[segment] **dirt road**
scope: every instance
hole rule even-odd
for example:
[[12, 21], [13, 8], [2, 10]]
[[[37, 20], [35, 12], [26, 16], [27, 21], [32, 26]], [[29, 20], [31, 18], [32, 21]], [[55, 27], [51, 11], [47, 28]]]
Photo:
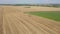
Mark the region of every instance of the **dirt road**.
[[[4, 9], [3, 14], [3, 22], [2, 22], [0, 21], [2, 23], [3, 23], [3, 34], [60, 34], [60, 22], [58, 22], [44, 18], [31, 15], [25, 14], [23, 12], [19, 12], [17, 11], [16, 13], [16, 9], [5, 7], [7, 8], [3, 7], [2, 8]], [[2, 12], [1, 11], [1, 13], [2, 13]], [[2, 20], [2, 19], [1, 18], [1, 20]], [[1, 28], [1, 27], [0, 26], [0, 28]]]

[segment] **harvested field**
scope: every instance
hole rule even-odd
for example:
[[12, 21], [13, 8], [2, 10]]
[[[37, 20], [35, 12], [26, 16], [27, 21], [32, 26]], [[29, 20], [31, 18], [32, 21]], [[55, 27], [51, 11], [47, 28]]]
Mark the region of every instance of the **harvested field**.
[[[0, 23], [2, 23], [2, 25], [1, 25], [2, 27], [0, 27], [0, 28], [2, 28], [3, 30], [0, 30], [1, 33], [0, 34], [3, 33], [3, 34], [60, 34], [60, 22], [54, 21], [53, 20], [49, 20], [50, 19], [42, 18], [43, 17], [33, 16], [33, 15], [26, 14], [24, 13], [26, 11], [20, 10], [23, 8], [19, 9], [17, 7], [9, 6], [7, 7], [7, 6], [4, 6], [0, 8], [4, 11], [0, 11], [0, 14], [2, 14], [0, 15], [0, 18], [2, 18], [3, 17], [3, 19], [1, 19], [2, 20], [2, 22], [0, 21]], [[60, 8], [55, 9], [59, 11]], [[27, 11], [30, 11], [26, 9]], [[28, 8], [28, 9], [30, 9]], [[32, 11], [33, 11], [33, 10]], [[22, 11], [23, 11], [23, 12]], [[1, 16], [2, 15], [2, 16]], [[3, 28], [2, 27], [3, 27]], [[3, 32], [2, 31], [3, 31]]]
[[[13, 8], [17, 10], [18, 11], [26, 12], [30, 12], [41, 11], [60, 11], [60, 8], [56, 8], [50, 7], [44, 7], [32, 6], [3, 6], [6, 8]], [[28, 7], [30, 8], [27, 8]]]
[[1, 6], [0, 9], [0, 34], [3, 34], [3, 26], [2, 28], [3, 24], [3, 22], [2, 24], [3, 20], [3, 13], [2, 15], [3, 11]]

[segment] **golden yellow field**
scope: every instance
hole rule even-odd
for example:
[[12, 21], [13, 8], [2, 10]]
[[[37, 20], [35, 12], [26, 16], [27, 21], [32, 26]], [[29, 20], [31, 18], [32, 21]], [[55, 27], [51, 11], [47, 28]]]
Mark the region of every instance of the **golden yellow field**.
[[[30, 6], [30, 8], [26, 8], [29, 6], [1, 6], [0, 9], [0, 34], [60, 34], [60, 22], [59, 22], [52, 20], [40, 17], [27, 14], [23, 13], [25, 12], [38, 11], [60, 11], [60, 8], [46, 7], [42, 7]], [[1, 26], [1, 24], [2, 24], [2, 25]]]
[[[31, 11], [29, 12], [34, 11], [60, 11], [60, 8], [49, 7], [45, 7], [35, 6], [3, 6], [6, 8], [12, 8], [17, 10], [18, 11], [27, 12]], [[29, 9], [29, 7], [30, 7], [30, 8]]]

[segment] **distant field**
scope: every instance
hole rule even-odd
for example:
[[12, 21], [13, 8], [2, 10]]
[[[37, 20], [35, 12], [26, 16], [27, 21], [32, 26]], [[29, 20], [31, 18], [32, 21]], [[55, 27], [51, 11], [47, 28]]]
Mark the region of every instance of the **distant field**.
[[49, 7], [45, 7], [37, 6], [2, 6], [4, 7], [8, 9], [8, 8], [12, 8], [17, 11], [25, 12], [29, 12], [34, 11], [34, 12], [39, 11], [60, 11], [60, 8]]
[[35, 15], [47, 18], [52, 19], [58, 21], [60, 21], [60, 11], [43, 11], [45, 12], [39, 11], [41, 12], [26, 12], [29, 14]]

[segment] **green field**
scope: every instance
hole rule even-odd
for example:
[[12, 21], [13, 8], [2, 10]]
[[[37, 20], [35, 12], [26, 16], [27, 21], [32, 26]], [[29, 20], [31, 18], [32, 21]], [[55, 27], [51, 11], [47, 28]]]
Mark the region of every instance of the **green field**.
[[41, 11], [39, 12], [28, 12], [26, 13], [30, 14], [43, 17], [55, 20], [56, 21], [60, 21], [60, 12], [58, 11], [53, 11], [55, 12], [51, 11], [43, 11], [45, 12]]

